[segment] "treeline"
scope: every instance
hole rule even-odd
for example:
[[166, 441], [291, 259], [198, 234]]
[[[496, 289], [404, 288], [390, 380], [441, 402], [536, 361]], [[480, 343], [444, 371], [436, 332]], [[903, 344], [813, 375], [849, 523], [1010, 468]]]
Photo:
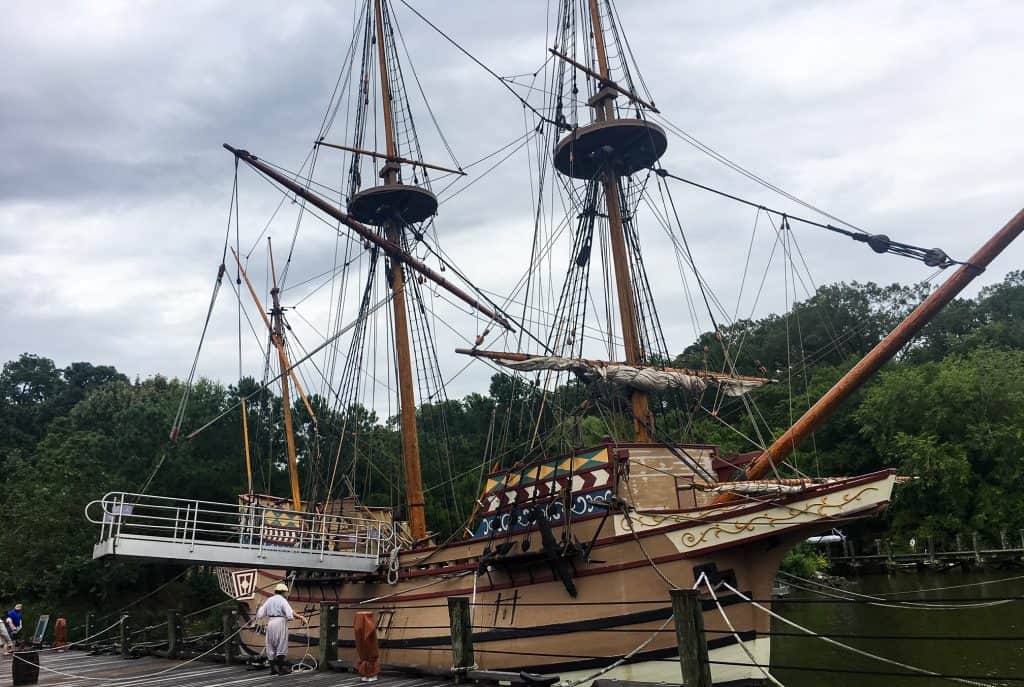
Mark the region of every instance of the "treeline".
[[[27, 354], [5, 364], [0, 375], [0, 476], [5, 524], [0, 530], [0, 599], [17, 595], [58, 602], [86, 598], [100, 604], [129, 590], [150, 590], [176, 573], [173, 567], [124, 561], [96, 563], [90, 559], [94, 532], [82, 515], [85, 504], [112, 489], [227, 501], [248, 489], [242, 447], [240, 399], [246, 397], [255, 490], [287, 495], [280, 422], [280, 399], [248, 378], [231, 387], [204, 380], [191, 387], [177, 442], [168, 441], [184, 390], [183, 382], [159, 377], [132, 381], [111, 367], [78, 362], [61, 369], [44, 357]], [[1024, 526], [1024, 274], [1018, 270], [972, 299], [954, 301], [901, 356], [845, 405], [792, 459], [796, 468], [809, 475], [848, 475], [892, 466], [917, 478], [900, 487], [888, 514], [859, 526], [862, 542], [886, 533], [895, 538], [931, 536], [940, 541], [976, 531], [991, 542]], [[735, 400], [712, 408], [716, 417], [707, 415], [708, 400], [682, 399], [659, 418], [659, 427], [674, 439], [717, 443], [734, 452], [753, 449], [746, 437], [768, 440], [779, 433], [921, 300], [925, 288], [853, 283], [824, 286], [790, 313], [736, 323], [716, 334], [708, 333], [678, 356], [675, 364], [721, 370], [725, 340], [741, 372], [771, 376], [779, 382], [754, 392], [757, 415]], [[429, 522], [439, 532], [457, 532], [464, 524], [490, 459], [513, 462], [516, 447], [501, 436], [527, 436], [533, 426], [519, 407], [536, 402], [539, 390], [496, 374], [488, 393], [422, 406], [419, 411]], [[401, 503], [401, 445], [395, 421], [358, 406], [332, 413], [322, 398], [314, 397], [315, 425], [300, 402], [295, 407], [300, 457], [309, 474], [303, 492], [315, 499], [353, 490], [375, 504]], [[575, 413], [546, 418], [541, 431], [549, 445], [590, 443], [608, 431], [608, 423], [629, 427], [623, 416], [611, 417], [585, 402], [594, 392], [569, 385], [548, 405], [578, 408]], [[340, 456], [322, 439], [344, 433], [359, 440], [345, 443]], [[185, 436], [219, 415], [222, 420], [186, 440]], [[336, 458], [342, 474], [329, 481]], [[518, 416], [521, 426], [503, 425]]]

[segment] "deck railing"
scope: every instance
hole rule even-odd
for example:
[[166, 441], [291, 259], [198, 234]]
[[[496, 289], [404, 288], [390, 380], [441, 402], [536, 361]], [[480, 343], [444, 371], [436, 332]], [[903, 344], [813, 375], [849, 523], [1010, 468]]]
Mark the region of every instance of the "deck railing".
[[85, 510], [87, 520], [99, 526], [99, 543], [112, 543], [115, 553], [119, 542], [148, 542], [159, 552], [159, 542], [172, 545], [176, 552], [202, 553], [212, 547], [245, 552], [245, 558], [274, 558], [276, 553], [300, 554], [304, 557], [316, 556], [319, 561], [359, 558], [380, 561], [397, 546], [397, 537], [392, 524], [374, 519], [330, 514], [298, 512], [283, 508], [237, 503], [231, 504], [121, 492], [112, 492], [88, 504]]

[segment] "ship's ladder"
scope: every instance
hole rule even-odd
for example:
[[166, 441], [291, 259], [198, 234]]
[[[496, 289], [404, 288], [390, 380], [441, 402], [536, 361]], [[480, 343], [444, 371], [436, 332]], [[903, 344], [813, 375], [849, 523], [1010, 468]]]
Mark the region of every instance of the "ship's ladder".
[[111, 492], [85, 506], [86, 519], [99, 526], [99, 538], [94, 546], [93, 559], [119, 556], [245, 567], [327, 570], [342, 572], [375, 572], [399, 544], [392, 524], [377, 519], [292, 511], [288, 509], [238, 503], [233, 504], [120, 492]]

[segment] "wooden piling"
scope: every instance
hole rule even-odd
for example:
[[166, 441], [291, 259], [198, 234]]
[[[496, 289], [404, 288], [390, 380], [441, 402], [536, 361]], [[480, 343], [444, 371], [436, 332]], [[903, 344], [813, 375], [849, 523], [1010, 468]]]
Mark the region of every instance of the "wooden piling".
[[168, 639], [167, 658], [175, 658], [181, 653], [182, 647], [181, 641], [183, 637], [183, 630], [180, 610], [175, 609], [168, 611], [167, 622], [167, 632]]
[[221, 619], [222, 623], [222, 639], [225, 664], [230, 666], [235, 662], [238, 652], [237, 624], [238, 611], [233, 609], [223, 609]]
[[82, 639], [85, 643], [85, 648], [90, 648], [93, 634], [96, 630], [96, 620], [94, 611], [86, 614], [85, 628], [85, 632]]
[[337, 649], [339, 629], [338, 616], [338, 604], [334, 602], [320, 602], [319, 651], [319, 671], [331, 671], [330, 662], [337, 660], [338, 653]]
[[450, 631], [452, 642], [452, 663], [456, 682], [464, 682], [466, 677], [465, 673], [475, 665], [469, 597], [449, 597], [448, 601], [450, 625]]
[[130, 657], [130, 646], [129, 615], [124, 613], [121, 618], [121, 622], [119, 626], [119, 633], [120, 653], [122, 657], [126, 658]]
[[707, 644], [704, 629], [702, 609], [698, 591], [694, 589], [675, 589], [670, 591], [676, 631], [683, 687], [712, 687]]

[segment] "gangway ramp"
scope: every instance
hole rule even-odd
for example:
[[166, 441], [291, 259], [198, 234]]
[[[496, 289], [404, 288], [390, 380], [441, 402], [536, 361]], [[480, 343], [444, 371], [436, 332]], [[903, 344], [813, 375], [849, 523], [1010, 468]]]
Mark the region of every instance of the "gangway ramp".
[[399, 546], [392, 524], [377, 519], [302, 512], [241, 503], [230, 504], [121, 492], [111, 492], [87, 505], [85, 512], [88, 520], [99, 526], [99, 537], [93, 549], [93, 559], [116, 556], [233, 566], [319, 570], [342, 572], [375, 572]]

